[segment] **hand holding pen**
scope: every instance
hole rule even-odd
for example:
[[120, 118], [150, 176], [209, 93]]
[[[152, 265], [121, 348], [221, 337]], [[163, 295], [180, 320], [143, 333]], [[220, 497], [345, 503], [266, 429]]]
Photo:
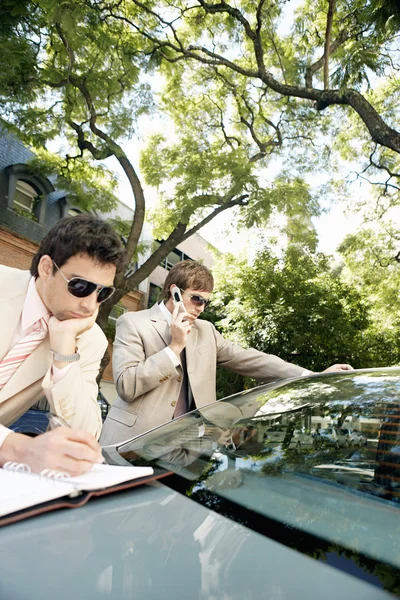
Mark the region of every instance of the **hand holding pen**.
[[74, 476], [82, 474], [91, 469], [93, 465], [103, 463], [104, 459], [101, 453], [101, 447], [91, 433], [74, 430], [58, 416], [49, 414], [49, 422], [51, 430], [32, 438], [26, 435], [12, 432], [5, 439], [0, 449], [0, 466], [8, 461], [27, 464], [33, 473], [40, 473], [46, 469], [64, 472]]
[[75, 469], [79, 469], [79, 474], [83, 473], [92, 468], [93, 464], [100, 464], [105, 462], [101, 452], [101, 446], [92, 435], [86, 432], [79, 431], [72, 429], [68, 423], [58, 415], [48, 411], [47, 416], [49, 423], [50, 432], [62, 432], [62, 437], [74, 444], [69, 444], [68, 453], [67, 451], [63, 462], [69, 465], [63, 469], [72, 474]]

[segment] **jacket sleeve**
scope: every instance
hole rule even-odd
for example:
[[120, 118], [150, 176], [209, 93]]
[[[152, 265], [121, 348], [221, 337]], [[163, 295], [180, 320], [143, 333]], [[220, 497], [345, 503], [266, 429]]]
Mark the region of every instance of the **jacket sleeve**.
[[175, 367], [164, 348], [148, 357], [146, 357], [143, 340], [136, 327], [131, 315], [127, 313], [118, 318], [113, 353], [113, 375], [119, 397], [129, 403], [136, 398], [156, 388], [166, 381], [179, 375], [181, 367]]
[[274, 355], [263, 353], [252, 348], [246, 349], [226, 339], [212, 326], [217, 348], [217, 365], [243, 375], [251, 377], [264, 382], [267, 382], [282, 378], [301, 377], [306, 369], [286, 362]]
[[101, 361], [107, 346], [107, 340], [99, 327], [95, 325], [88, 333], [90, 335], [83, 334], [77, 343], [80, 355], [80, 360], [72, 364], [65, 376], [56, 383], [53, 382], [51, 368], [47, 372], [43, 380], [42, 387], [52, 410], [66, 421], [73, 428], [92, 433], [98, 439], [100, 435], [102, 425], [101, 412], [97, 401], [98, 387], [96, 380], [99, 370]]

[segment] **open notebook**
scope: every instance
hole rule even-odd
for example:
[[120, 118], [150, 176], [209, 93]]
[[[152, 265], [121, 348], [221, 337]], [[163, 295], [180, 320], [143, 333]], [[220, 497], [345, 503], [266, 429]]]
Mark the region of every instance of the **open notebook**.
[[[38, 475], [27, 472], [4, 469], [0, 468], [0, 518], [8, 515], [58, 499], [67, 497], [66, 500], [79, 496], [81, 492], [86, 492], [86, 498], [82, 501], [71, 505], [82, 505], [92, 495], [102, 495], [101, 491], [105, 489], [105, 493], [122, 489], [121, 484], [153, 475], [152, 467], [116, 466], [100, 464], [102, 465], [94, 465], [92, 469], [83, 475], [69, 478], [68, 480], [56, 479], [42, 475]], [[53, 508], [57, 508], [68, 504], [63, 502]], [[44, 508], [35, 512], [45, 512]], [[46, 510], [53, 510], [51, 506]]]

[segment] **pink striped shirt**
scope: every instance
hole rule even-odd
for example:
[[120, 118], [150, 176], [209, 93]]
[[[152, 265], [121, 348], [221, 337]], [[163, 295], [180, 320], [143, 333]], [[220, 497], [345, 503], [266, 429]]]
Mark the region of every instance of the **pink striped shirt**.
[[[44, 317], [47, 322], [49, 319], [49, 312], [42, 300], [37, 290], [34, 277], [32, 277], [29, 283], [21, 315], [18, 326], [13, 336], [9, 347], [6, 354], [27, 334], [29, 329], [39, 320]], [[72, 365], [68, 365], [61, 370], [53, 365], [52, 370], [52, 381], [53, 385], [61, 381], [70, 369]], [[0, 424], [0, 448], [5, 438], [13, 431]]]

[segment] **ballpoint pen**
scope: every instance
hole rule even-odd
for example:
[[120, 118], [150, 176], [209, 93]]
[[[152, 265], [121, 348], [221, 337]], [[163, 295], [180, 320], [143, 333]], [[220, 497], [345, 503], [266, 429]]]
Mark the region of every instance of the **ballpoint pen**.
[[53, 413], [49, 412], [46, 415], [49, 421], [49, 425], [50, 429], [53, 429], [57, 427], [64, 427], [71, 428], [71, 426], [63, 419], [59, 416]]
[[[50, 412], [49, 411], [46, 415], [49, 421], [49, 426], [51, 430], [52, 430], [58, 427], [66, 427], [70, 429], [71, 429], [71, 426], [63, 419], [59, 416], [54, 413]], [[103, 463], [105, 463], [106, 462], [104, 456], [103, 457]]]

